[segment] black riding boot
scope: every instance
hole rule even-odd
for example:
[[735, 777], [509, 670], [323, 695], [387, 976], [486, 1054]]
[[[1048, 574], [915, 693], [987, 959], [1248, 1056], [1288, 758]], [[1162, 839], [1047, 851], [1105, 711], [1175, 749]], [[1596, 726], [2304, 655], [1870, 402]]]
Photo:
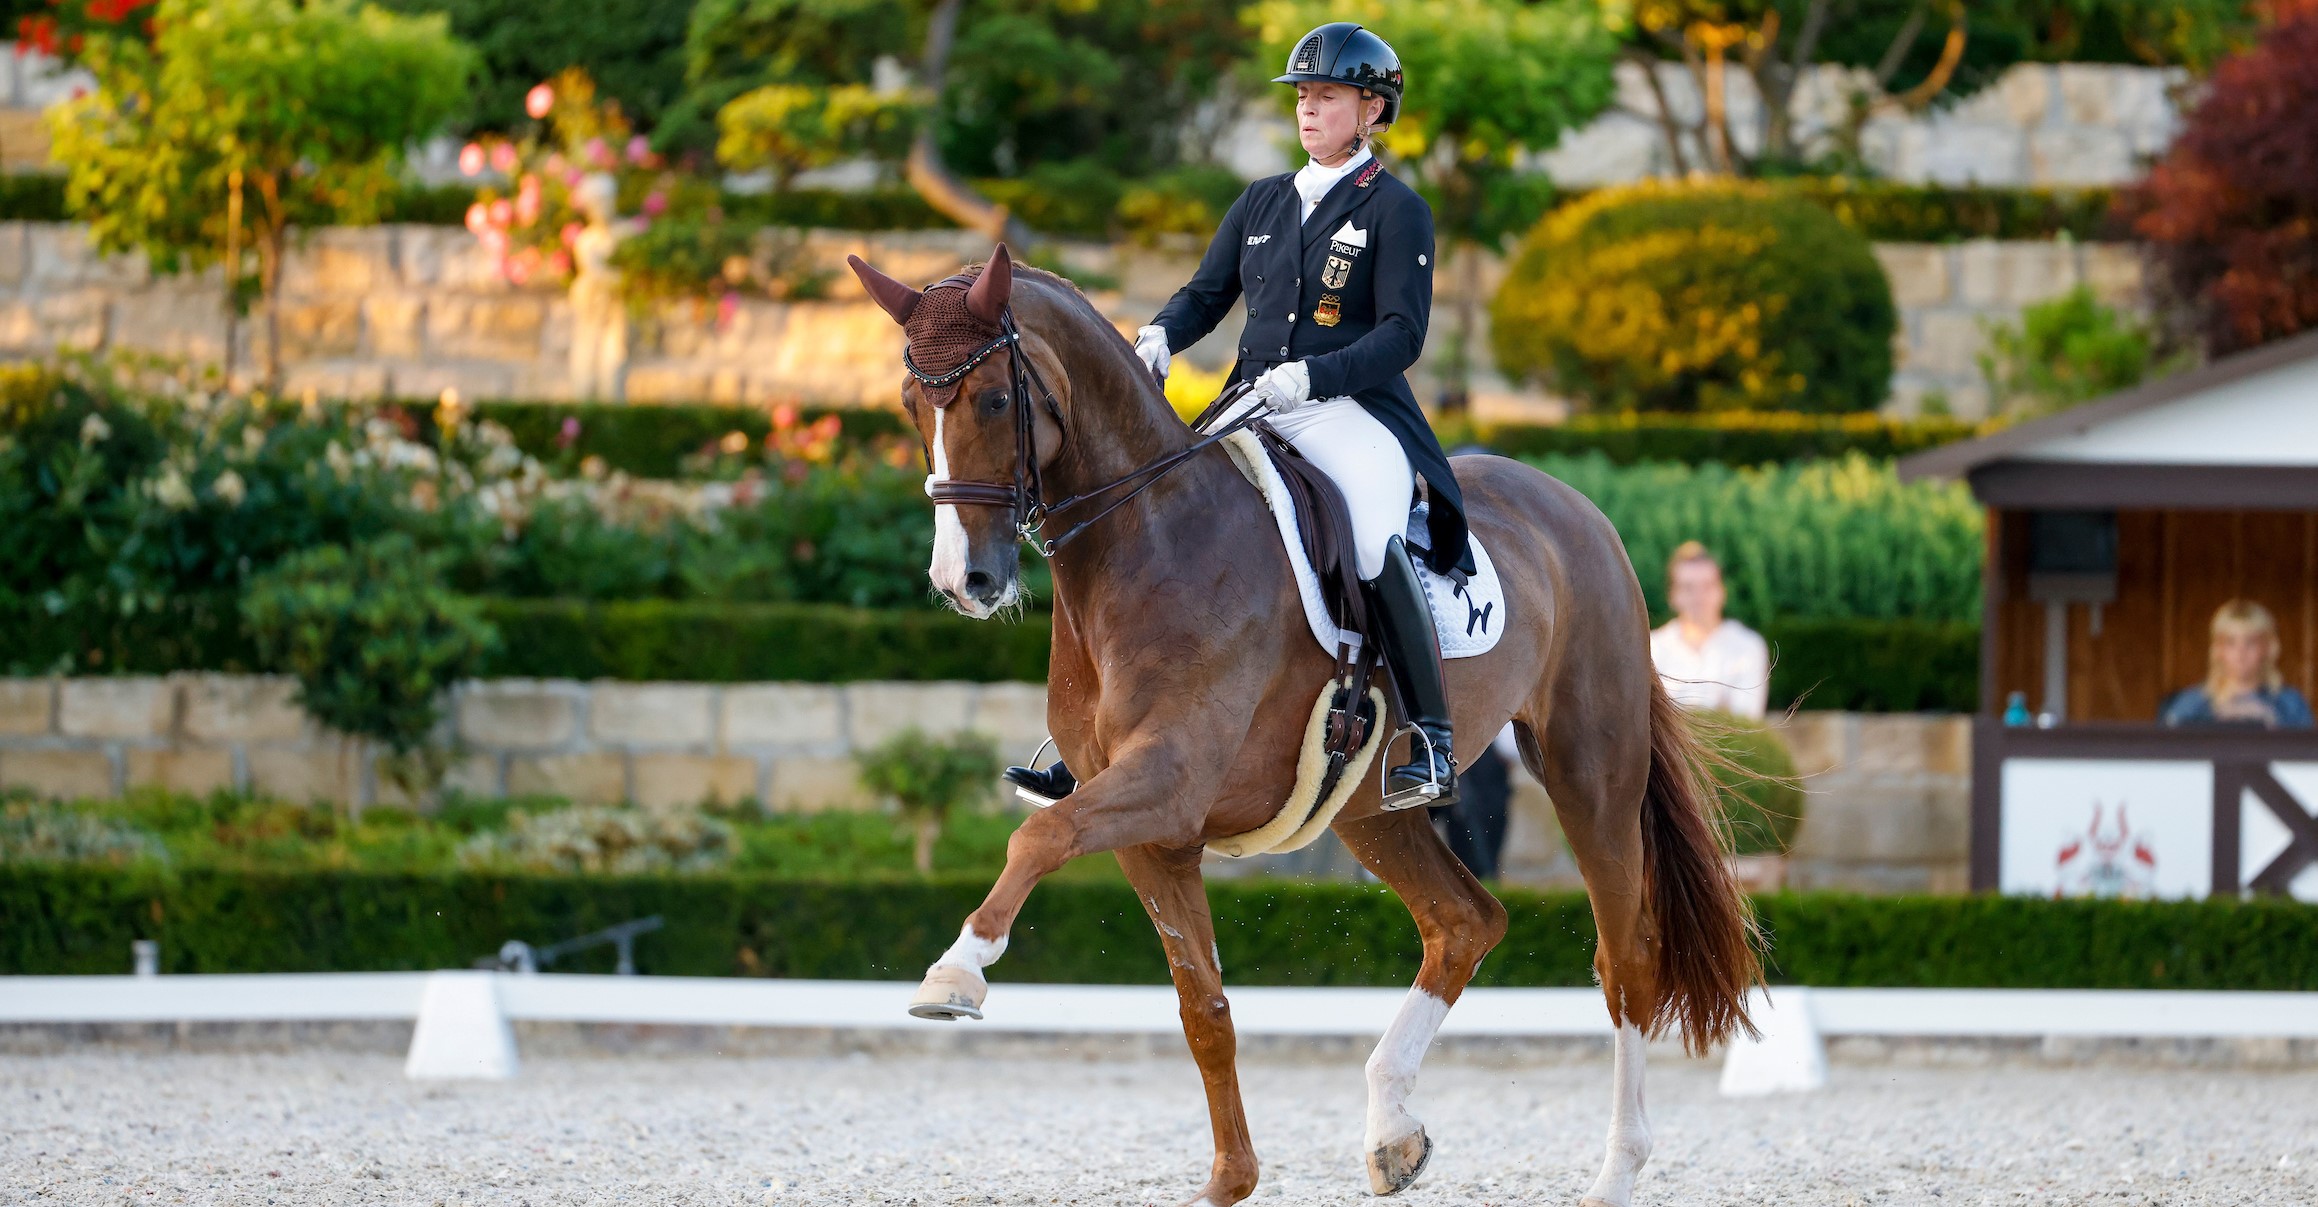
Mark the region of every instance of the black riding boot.
[[1031, 803], [1044, 808], [1069, 795], [1076, 787], [1075, 777], [1063, 762], [1059, 760], [1044, 770], [1021, 766], [1008, 766], [1003, 773], [1003, 778], [1018, 789], [1018, 793]]
[[1450, 715], [1433, 616], [1422, 585], [1401, 537], [1389, 540], [1383, 571], [1366, 586], [1378, 630], [1376, 637], [1398, 688], [1403, 714], [1420, 735], [1411, 738], [1412, 761], [1387, 770], [1383, 792], [1387, 810], [1424, 805], [1443, 807], [1456, 801], [1456, 760], [1453, 753]]

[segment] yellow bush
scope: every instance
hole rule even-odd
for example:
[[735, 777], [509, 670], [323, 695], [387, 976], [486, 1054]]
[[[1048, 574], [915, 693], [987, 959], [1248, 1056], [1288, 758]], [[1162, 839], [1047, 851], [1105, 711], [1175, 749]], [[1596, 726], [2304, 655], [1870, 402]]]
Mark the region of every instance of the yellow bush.
[[1775, 409], [1832, 412], [1873, 409], [1887, 394], [1896, 315], [1888, 285], [1867, 241], [1820, 207], [1752, 183], [1675, 184], [1654, 182], [1596, 193], [1547, 215], [1525, 240], [1493, 304], [1493, 339], [1499, 368], [1606, 408], [1688, 411]]

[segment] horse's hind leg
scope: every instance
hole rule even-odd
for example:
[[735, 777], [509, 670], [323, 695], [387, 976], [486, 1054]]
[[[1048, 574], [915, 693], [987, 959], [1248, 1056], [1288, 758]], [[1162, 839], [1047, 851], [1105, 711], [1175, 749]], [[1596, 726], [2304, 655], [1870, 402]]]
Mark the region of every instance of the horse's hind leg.
[[1115, 855], [1160, 934], [1178, 996], [1185, 1035], [1204, 1082], [1211, 1117], [1215, 1152], [1210, 1179], [1190, 1207], [1228, 1207], [1252, 1194], [1258, 1179], [1258, 1167], [1236, 1076], [1236, 1038], [1222, 984], [1212, 921], [1200, 871], [1200, 847], [1178, 850], [1139, 846], [1120, 849]]
[[1516, 730], [1525, 764], [1545, 785], [1587, 886], [1599, 936], [1595, 965], [1614, 1024], [1612, 1117], [1603, 1169], [1582, 1201], [1582, 1207], [1628, 1207], [1636, 1178], [1651, 1154], [1652, 1142], [1643, 1102], [1646, 1036], [1652, 1028], [1657, 993], [1655, 964], [1649, 949], [1656, 940], [1648, 917], [1640, 816], [1649, 767], [1647, 720], [1639, 719], [1629, 727], [1591, 728], [1565, 708], [1556, 715], [1569, 718], [1561, 729], [1549, 728], [1544, 750], [1526, 722]]
[[1429, 1044], [1484, 956], [1502, 939], [1508, 922], [1505, 909], [1442, 844], [1424, 810], [1411, 808], [1338, 825], [1336, 831], [1359, 861], [1392, 888], [1412, 912], [1423, 941], [1423, 960], [1415, 984], [1366, 1066], [1370, 1100], [1364, 1139], [1370, 1183], [1376, 1194], [1393, 1194], [1413, 1184], [1429, 1158], [1432, 1145], [1420, 1122], [1407, 1112], [1406, 1102]]

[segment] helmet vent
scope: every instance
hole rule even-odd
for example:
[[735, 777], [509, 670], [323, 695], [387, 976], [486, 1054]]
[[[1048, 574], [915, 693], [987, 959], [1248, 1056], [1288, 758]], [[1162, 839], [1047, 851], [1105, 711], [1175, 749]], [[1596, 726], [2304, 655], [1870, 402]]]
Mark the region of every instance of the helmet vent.
[[1318, 73], [1320, 69], [1318, 62], [1323, 40], [1321, 35], [1316, 32], [1304, 41], [1295, 54], [1291, 68], [1291, 73]]

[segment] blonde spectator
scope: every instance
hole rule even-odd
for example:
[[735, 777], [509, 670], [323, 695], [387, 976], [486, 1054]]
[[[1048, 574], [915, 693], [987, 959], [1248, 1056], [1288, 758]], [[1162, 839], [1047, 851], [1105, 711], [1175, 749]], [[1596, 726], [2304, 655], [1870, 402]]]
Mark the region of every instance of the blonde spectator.
[[2224, 604], [2215, 614], [2210, 625], [2209, 668], [2205, 683], [2177, 691], [2161, 707], [2161, 720], [2168, 725], [2242, 724], [2274, 728], [2309, 728], [2314, 723], [2310, 706], [2299, 690], [2285, 684], [2278, 669], [2279, 639], [2274, 618], [2264, 606], [2248, 600], [2237, 599]]
[[1758, 633], [1722, 614], [1727, 598], [1719, 564], [1702, 544], [1692, 540], [1677, 547], [1668, 562], [1668, 599], [1677, 617], [1651, 634], [1652, 658], [1670, 696], [1687, 709], [1720, 711], [1759, 721], [1767, 709], [1769, 658], [1766, 642]]

